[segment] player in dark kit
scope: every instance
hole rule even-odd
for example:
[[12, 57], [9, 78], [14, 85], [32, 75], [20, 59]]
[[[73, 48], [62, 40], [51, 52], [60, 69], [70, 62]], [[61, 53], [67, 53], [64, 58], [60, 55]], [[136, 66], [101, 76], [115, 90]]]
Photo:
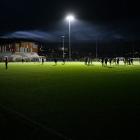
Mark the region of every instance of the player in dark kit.
[[42, 58], [42, 64], [44, 64], [44, 58]]
[[54, 59], [55, 65], [57, 65], [57, 59], [56, 58]]
[[7, 71], [8, 68], [8, 58], [6, 56], [5, 61], [5, 65]]
[[63, 57], [63, 61], [62, 59], [63, 62], [63, 66], [65, 63], [65, 59]]

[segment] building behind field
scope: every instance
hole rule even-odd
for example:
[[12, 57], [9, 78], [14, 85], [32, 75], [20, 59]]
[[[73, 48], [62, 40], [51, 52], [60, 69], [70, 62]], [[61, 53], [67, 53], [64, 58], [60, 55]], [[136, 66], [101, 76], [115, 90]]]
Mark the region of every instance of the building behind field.
[[25, 61], [38, 61], [39, 59], [38, 50], [39, 52], [39, 43], [34, 42], [34, 41], [18, 40], [19, 41], [15, 40], [3, 40], [5, 41], [0, 41], [0, 59], [2, 60], [6, 57], [8, 57], [8, 60], [11, 61], [21, 61], [23, 59]]

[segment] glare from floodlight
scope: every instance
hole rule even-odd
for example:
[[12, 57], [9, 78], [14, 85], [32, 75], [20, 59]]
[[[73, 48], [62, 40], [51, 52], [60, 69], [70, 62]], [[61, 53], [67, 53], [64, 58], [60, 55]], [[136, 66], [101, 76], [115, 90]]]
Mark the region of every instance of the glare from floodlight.
[[73, 15], [69, 15], [65, 18], [67, 19], [65, 20], [72, 21], [75, 19]]

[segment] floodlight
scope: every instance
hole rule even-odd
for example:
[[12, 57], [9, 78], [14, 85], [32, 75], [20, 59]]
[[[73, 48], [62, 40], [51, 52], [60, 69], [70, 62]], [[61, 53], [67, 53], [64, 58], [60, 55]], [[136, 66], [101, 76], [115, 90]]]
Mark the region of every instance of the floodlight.
[[67, 16], [66, 19], [66, 20], [70, 21], [74, 21], [74, 19], [75, 19], [73, 15], [72, 16], [71, 14]]

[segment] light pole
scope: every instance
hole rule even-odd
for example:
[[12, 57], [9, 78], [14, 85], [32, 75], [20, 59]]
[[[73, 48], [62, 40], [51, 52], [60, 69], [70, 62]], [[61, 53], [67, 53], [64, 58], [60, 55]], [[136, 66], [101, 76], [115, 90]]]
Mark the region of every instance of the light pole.
[[96, 59], [98, 56], [98, 38], [96, 38]]
[[65, 57], [65, 51], [64, 42], [65, 36], [61, 36], [62, 38], [62, 46], [63, 56], [63, 60]]
[[67, 22], [68, 20], [69, 26], [69, 60], [71, 60], [71, 23], [74, 19], [74, 16], [72, 15], [68, 15], [66, 18]]

